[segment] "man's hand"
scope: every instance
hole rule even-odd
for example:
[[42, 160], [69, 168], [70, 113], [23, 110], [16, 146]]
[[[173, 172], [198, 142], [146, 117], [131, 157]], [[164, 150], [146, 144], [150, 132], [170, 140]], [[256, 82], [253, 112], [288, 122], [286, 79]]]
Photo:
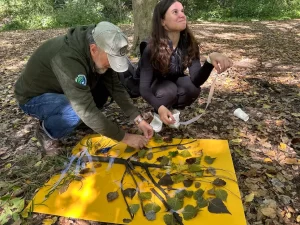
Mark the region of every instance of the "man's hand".
[[145, 120], [141, 121], [138, 125], [139, 129], [143, 132], [145, 138], [149, 139], [152, 138], [153, 134], [153, 129], [150, 125], [149, 123], [148, 123]]
[[212, 52], [214, 53], [209, 54], [209, 58], [210, 58], [212, 64], [219, 74], [225, 71], [233, 65], [232, 61], [226, 56], [216, 52]]
[[146, 146], [148, 142], [148, 139], [141, 135], [140, 135], [125, 133], [125, 135], [123, 139], [122, 138], [122, 142], [123, 142], [129, 146], [137, 149], [140, 149]]
[[158, 108], [158, 113], [162, 122], [167, 125], [172, 124], [174, 124], [176, 122], [171, 112], [163, 105]]

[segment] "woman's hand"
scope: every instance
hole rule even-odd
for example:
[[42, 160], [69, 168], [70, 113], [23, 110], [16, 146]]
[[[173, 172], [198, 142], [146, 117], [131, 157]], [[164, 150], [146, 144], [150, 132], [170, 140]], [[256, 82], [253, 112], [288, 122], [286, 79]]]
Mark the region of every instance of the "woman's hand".
[[232, 59], [231, 61], [227, 56], [226, 56], [220, 53], [214, 52], [210, 54], [209, 53], [209, 57], [211, 61], [211, 63], [217, 71], [218, 73], [219, 74], [225, 71], [233, 65]]
[[176, 122], [171, 112], [163, 105], [158, 108], [158, 113], [162, 122], [167, 125], [172, 124], [174, 124]]

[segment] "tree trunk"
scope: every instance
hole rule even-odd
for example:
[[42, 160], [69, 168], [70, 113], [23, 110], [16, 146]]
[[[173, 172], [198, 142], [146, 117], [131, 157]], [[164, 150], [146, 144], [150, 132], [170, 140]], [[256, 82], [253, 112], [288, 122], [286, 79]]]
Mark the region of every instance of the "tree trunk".
[[159, 0], [132, 0], [133, 13], [134, 23], [134, 37], [132, 49], [133, 52], [139, 54], [139, 48], [138, 50], [139, 43], [150, 36], [151, 24], [153, 11], [155, 6], [158, 1]]

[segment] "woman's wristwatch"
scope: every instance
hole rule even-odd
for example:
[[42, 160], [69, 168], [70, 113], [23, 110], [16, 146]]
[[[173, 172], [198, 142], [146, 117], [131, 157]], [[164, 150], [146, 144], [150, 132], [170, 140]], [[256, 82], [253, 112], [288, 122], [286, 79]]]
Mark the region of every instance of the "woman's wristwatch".
[[142, 122], [144, 120], [142, 116], [140, 115], [139, 115], [134, 119], [134, 123], [137, 125], [141, 124], [139, 123]]

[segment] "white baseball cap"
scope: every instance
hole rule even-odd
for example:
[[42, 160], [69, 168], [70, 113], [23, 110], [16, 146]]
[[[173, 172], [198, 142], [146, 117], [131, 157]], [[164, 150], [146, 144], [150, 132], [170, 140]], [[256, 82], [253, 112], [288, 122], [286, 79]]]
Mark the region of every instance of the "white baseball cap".
[[93, 38], [97, 46], [102, 49], [107, 53], [108, 60], [112, 69], [117, 72], [124, 72], [128, 70], [128, 64], [126, 55], [128, 47], [128, 41], [126, 35], [122, 32], [120, 28], [113, 24], [108, 22], [101, 22], [93, 29], [92, 34]]

